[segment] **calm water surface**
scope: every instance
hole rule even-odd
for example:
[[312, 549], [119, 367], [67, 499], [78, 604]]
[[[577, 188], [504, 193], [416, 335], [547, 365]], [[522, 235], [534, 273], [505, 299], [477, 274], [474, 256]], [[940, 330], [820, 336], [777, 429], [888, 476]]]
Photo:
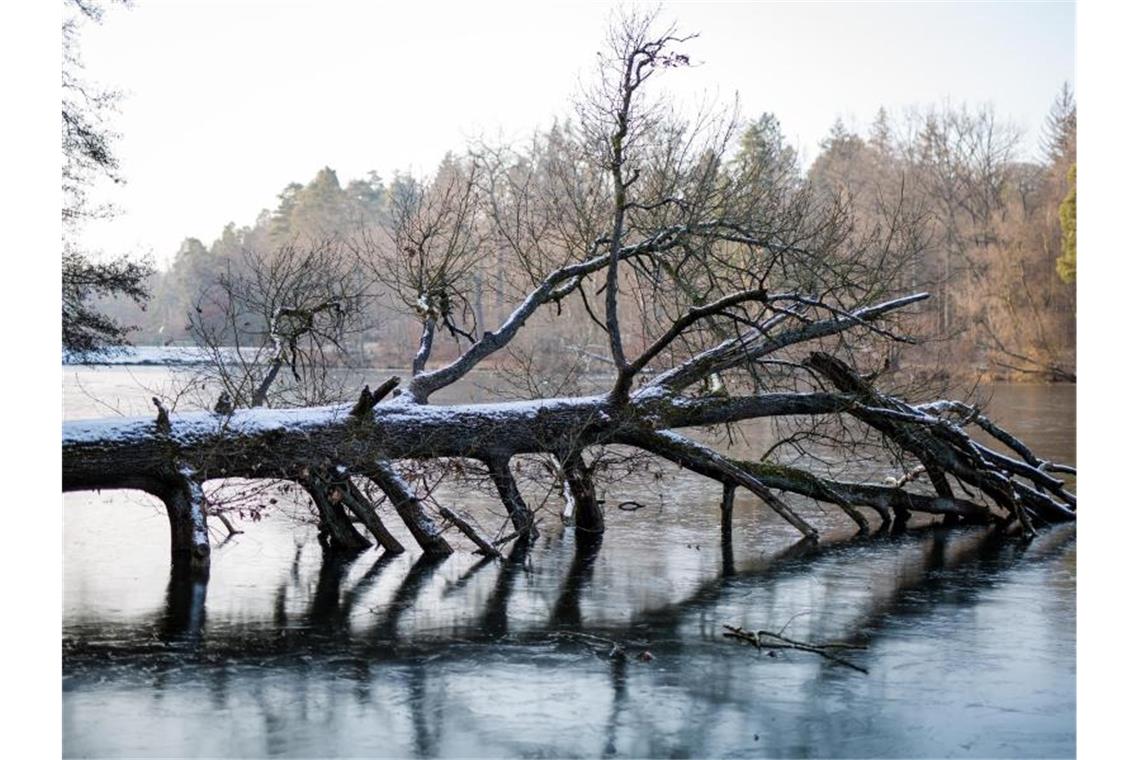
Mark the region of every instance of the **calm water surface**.
[[[1075, 755], [1075, 527], [1054, 528], [1029, 545], [997, 541], [984, 529], [917, 528], [902, 535], [856, 537], [847, 518], [806, 504], [800, 509], [826, 536], [813, 547], [750, 498], [738, 495], [733, 542], [720, 542], [717, 483], [677, 475], [666, 483], [666, 496], [635, 512], [610, 510], [602, 545], [579, 550], [553, 514], [545, 517], [540, 543], [525, 560], [485, 562], [456, 537], [457, 553], [441, 562], [422, 558], [414, 548], [393, 560], [371, 550], [348, 560], [323, 554], [312, 527], [294, 517], [305, 508], [290, 504], [215, 550], [209, 580], [170, 577], [166, 518], [157, 502], [135, 492], [75, 493], [64, 497], [63, 736], [66, 757], [258, 756], [1062, 757]], [[1074, 460], [1074, 389], [1070, 387], [994, 386], [991, 411], [1049, 458]], [[72, 419], [110, 414], [92, 395], [128, 413], [149, 413], [150, 388], [167, 383], [170, 371], [156, 368], [65, 369], [65, 414]], [[849, 655], [867, 675], [806, 653], [784, 652], [772, 657], [723, 638], [724, 623], [780, 630], [795, 638], [865, 645]], [[482, 493], [453, 491], [445, 497], [492, 522], [497, 503]], [[632, 481], [605, 494], [610, 503], [644, 496], [644, 488]], [[415, 546], [386, 506], [382, 516], [409, 548]], [[746, 431], [754, 448], [763, 444], [765, 430]], [[461, 402], [478, 392], [473, 386], [454, 392]]]

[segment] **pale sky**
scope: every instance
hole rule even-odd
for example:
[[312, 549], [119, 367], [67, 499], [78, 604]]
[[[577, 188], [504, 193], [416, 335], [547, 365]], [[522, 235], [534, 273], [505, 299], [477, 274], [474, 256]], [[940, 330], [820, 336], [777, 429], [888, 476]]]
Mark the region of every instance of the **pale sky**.
[[[125, 184], [108, 195], [123, 211], [119, 218], [88, 226], [84, 241], [109, 253], [152, 254], [160, 265], [167, 263], [184, 237], [195, 235], [209, 244], [228, 221], [252, 225], [259, 210], [276, 206], [278, 193], [291, 181], [306, 182], [328, 164], [345, 183], [374, 169], [387, 179], [396, 169], [429, 172], [448, 150], [460, 151], [476, 136], [519, 138], [569, 112], [580, 78], [588, 78], [611, 11], [610, 3], [469, 3], [210, 0], [135, 0], [134, 8], [110, 10], [101, 26], [87, 25], [80, 42], [89, 78], [127, 93], [115, 122]], [[837, 117], [861, 129], [882, 105], [891, 112], [938, 103], [992, 103], [998, 114], [1025, 131], [1027, 148], [1034, 150], [1044, 117], [1063, 82], [1074, 81], [1075, 16], [1073, 3], [704, 3], [664, 3], [662, 15], [701, 35], [686, 48], [698, 68], [670, 71], [669, 87], [691, 98], [706, 91], [727, 102], [738, 92], [745, 118], [771, 110], [808, 161]]]

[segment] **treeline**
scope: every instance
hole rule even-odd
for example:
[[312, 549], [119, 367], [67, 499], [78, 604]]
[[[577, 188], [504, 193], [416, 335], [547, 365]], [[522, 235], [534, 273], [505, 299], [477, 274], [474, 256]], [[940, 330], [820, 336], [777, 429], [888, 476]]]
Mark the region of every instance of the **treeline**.
[[1018, 160], [1026, 139], [1014, 128], [999, 121], [991, 108], [946, 108], [911, 114], [895, 123], [881, 109], [866, 136], [853, 134], [837, 122], [807, 176], [820, 193], [848, 194], [862, 224], [885, 224], [892, 209], [911, 206], [926, 216], [927, 241], [911, 275], [914, 285], [930, 287], [937, 297], [928, 302], [929, 340], [916, 360], [935, 366], [954, 366], [993, 377], [1022, 376], [1075, 381], [1076, 238], [1076, 104], [1067, 84], [1056, 99], [1042, 131], [1037, 161]]
[[[922, 347], [887, 359], [887, 369], [1014, 379], [1075, 380], [1075, 101], [1067, 85], [1056, 99], [1036, 150], [1027, 150], [1026, 137], [998, 119], [991, 108], [944, 107], [892, 117], [882, 110], [863, 135], [837, 121], [811, 165], [803, 167], [770, 113], [745, 126], [737, 142], [709, 160], [707, 183], [745, 171], [753, 183], [757, 213], [801, 203], [805, 219], [825, 208], [831, 220], [839, 213], [855, 239], [887, 239], [892, 258], [878, 262], [875, 275], [883, 292], [931, 290], [920, 323]], [[568, 122], [536, 136], [530, 146], [513, 152], [479, 147], [464, 157], [448, 155], [430, 179], [398, 175], [385, 182], [376, 172], [342, 185], [335, 171], [325, 167], [308, 184], [291, 183], [251, 226], [227, 225], [213, 242], [185, 239], [168, 269], [152, 276], [152, 300], [144, 313], [128, 302], [104, 304], [111, 315], [136, 326], [135, 344], [187, 344], [208, 335], [215, 343], [247, 344], [265, 339], [273, 310], [289, 306], [287, 292], [272, 292], [273, 303], [224, 315], [238, 283], [307, 262], [335, 268], [340, 297], [351, 297], [360, 313], [350, 344], [339, 346], [338, 360], [364, 364], [406, 364], [421, 336], [422, 310], [454, 310], [454, 319], [441, 314], [441, 324], [456, 345], [503, 319], [531, 278], [525, 254], [502, 249], [502, 239], [519, 240], [527, 235], [498, 236], [494, 227], [510, 215], [482, 204], [513, 197], [511, 182], [544, 183], [540, 191], [590, 199], [583, 186], [605, 187], [580, 160], [579, 130]], [[504, 362], [568, 361], [590, 368], [606, 339], [585, 297], [541, 318], [543, 324]], [[628, 315], [653, 311], [652, 296], [630, 283]], [[453, 264], [438, 268], [445, 282], [433, 283], [422, 262], [448, 259], [448, 246], [457, 246]], [[433, 238], [430, 225], [464, 230], [464, 240]], [[387, 231], [415, 229], [422, 219], [422, 240], [398, 240]], [[363, 266], [377, 246], [390, 249], [383, 266]], [[574, 218], [548, 219], [543, 224], [574, 226]], [[262, 301], [275, 286], [267, 281], [259, 285]], [[668, 178], [643, 177], [639, 182], [668, 182]], [[668, 153], [668, 134], [656, 148]], [[827, 266], [843, 267], [842, 256]]]

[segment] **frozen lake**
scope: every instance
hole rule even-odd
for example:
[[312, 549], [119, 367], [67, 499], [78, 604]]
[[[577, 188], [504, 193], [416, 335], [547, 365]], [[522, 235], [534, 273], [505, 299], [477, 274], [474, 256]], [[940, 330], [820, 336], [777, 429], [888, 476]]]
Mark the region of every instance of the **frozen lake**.
[[[383, 516], [410, 551], [390, 560], [374, 549], [348, 560], [323, 553], [302, 504], [287, 504], [214, 551], [209, 581], [170, 577], [167, 520], [157, 502], [132, 492], [75, 493], [64, 496], [63, 731], [65, 757], [255, 756], [1070, 757], [1075, 754], [1076, 527], [1053, 528], [1030, 545], [997, 541], [984, 529], [918, 528], [902, 534], [859, 537], [841, 511], [804, 506], [804, 515], [825, 534], [819, 546], [801, 544], [795, 531], [749, 496], [738, 495], [732, 544], [720, 541], [718, 483], [677, 474], [652, 498], [636, 479], [610, 487], [610, 504], [635, 497], [648, 505], [637, 511], [608, 510], [604, 542], [582, 551], [557, 520], [557, 504], [543, 514], [539, 544], [524, 561], [484, 562], [458, 537], [456, 554], [440, 562], [422, 558], [392, 513]], [[1071, 386], [996, 386], [990, 411], [1048, 459], [1074, 461], [1075, 389]], [[65, 367], [65, 417], [109, 415], [106, 403], [129, 414], [151, 414], [148, 386], [161, 386], [178, 371], [159, 367]], [[722, 637], [724, 623], [779, 630], [797, 638], [864, 645], [847, 656], [869, 671], [867, 675], [802, 652], [761, 653]], [[489, 493], [445, 488], [444, 499], [490, 519], [501, 507]], [[453, 402], [479, 395], [477, 379], [453, 391]], [[746, 445], [763, 449], [764, 429], [746, 429]], [[610, 656], [619, 643], [629, 656]]]

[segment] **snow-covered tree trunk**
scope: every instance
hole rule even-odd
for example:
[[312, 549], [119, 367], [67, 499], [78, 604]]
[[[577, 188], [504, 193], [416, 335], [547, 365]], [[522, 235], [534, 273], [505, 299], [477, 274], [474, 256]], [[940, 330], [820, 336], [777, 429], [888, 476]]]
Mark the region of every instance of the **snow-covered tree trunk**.
[[[953, 516], [971, 522], [995, 522], [1012, 517], [1031, 525], [1074, 519], [1075, 499], [1052, 472], [1070, 470], [1038, 459], [1020, 441], [1001, 431], [1014, 452], [1006, 456], [973, 440], [954, 417], [934, 415], [935, 410], [973, 413], [949, 402], [919, 408], [874, 392], [837, 358], [813, 352], [807, 363], [835, 379], [842, 393], [764, 393], [751, 396], [693, 398], [651, 384], [625, 404], [616, 404], [610, 395], [522, 402], [448, 406], [412, 403], [403, 395], [358, 414], [348, 405], [283, 410], [251, 409], [224, 415], [202, 412], [146, 418], [68, 422], [63, 429], [63, 490], [137, 488], [156, 495], [168, 506], [174, 554], [202, 558], [208, 555], [200, 481], [210, 478], [268, 478], [294, 480], [303, 483], [325, 514], [343, 516], [342, 498], [330, 499], [336, 488], [312, 469], [315, 461], [335, 461], [335, 471], [345, 478], [354, 474], [372, 479], [387, 491], [426, 551], [439, 553], [438, 528], [423, 521], [425, 514], [407, 510], [415, 498], [390, 463], [395, 460], [459, 457], [500, 463], [520, 454], [553, 454], [562, 460], [579, 532], [601, 533], [605, 525], [581, 452], [591, 446], [623, 445], [642, 449], [732, 487], [742, 487], [754, 493], [806, 536], [815, 536], [815, 529], [772, 491], [797, 494], [833, 504], [847, 511], [862, 530], [868, 526], [855, 507], [869, 507], [887, 520], [891, 509]], [[915, 456], [979, 489], [990, 501], [878, 484], [831, 480], [792, 466], [734, 460], [675, 431], [683, 429], [769, 417], [803, 418], [847, 416], [887, 433]], [[506, 489], [519, 528], [529, 525], [516, 490]], [[350, 534], [330, 536], [341, 546], [352, 546], [365, 540], [353, 528]], [[331, 532], [352, 524], [328, 515], [323, 522]], [[497, 483], [503, 483], [504, 468], [497, 466]], [[990, 430], [1001, 430], [984, 418]]]

